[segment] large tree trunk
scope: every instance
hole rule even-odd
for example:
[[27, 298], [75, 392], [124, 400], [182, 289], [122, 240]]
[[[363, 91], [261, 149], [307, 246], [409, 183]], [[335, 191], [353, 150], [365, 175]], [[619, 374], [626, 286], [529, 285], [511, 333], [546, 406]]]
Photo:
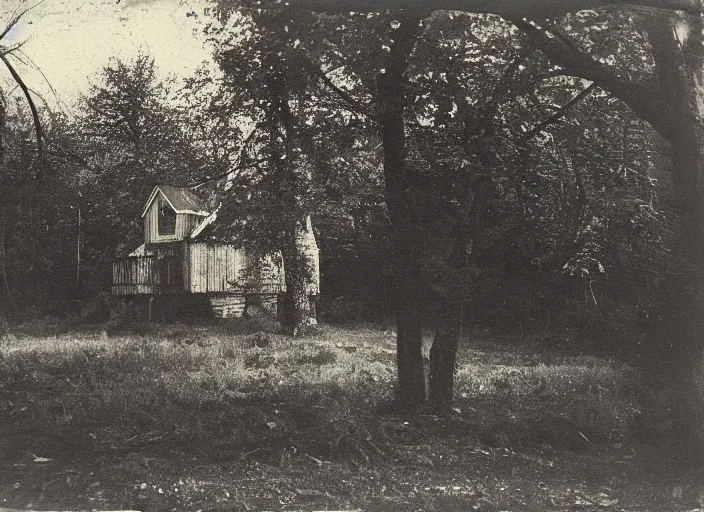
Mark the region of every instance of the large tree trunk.
[[[437, 299], [438, 309], [435, 313], [435, 333], [430, 352], [429, 371], [429, 398], [434, 407], [442, 411], [449, 411], [453, 399], [456, 359], [462, 320], [461, 313], [465, 290], [463, 285], [452, 285], [441, 287], [445, 291]], [[450, 247], [445, 260], [449, 270], [449, 279], [456, 277], [457, 283], [462, 283], [462, 277], [466, 274], [467, 254], [467, 245], [471, 237], [479, 229], [478, 220], [477, 194], [473, 191], [462, 209], [458, 212], [455, 224], [449, 233]]]
[[440, 410], [444, 411], [450, 408], [454, 393], [454, 379], [456, 368], [456, 357], [461, 326], [461, 307], [457, 298], [450, 298], [447, 302], [445, 311], [439, 317], [430, 353], [429, 390], [429, 397], [430, 403]]
[[304, 241], [306, 237], [308, 225], [308, 212], [303, 212], [300, 206], [304, 192], [310, 185], [310, 175], [299, 168], [300, 162], [294, 150], [294, 137], [297, 132], [296, 121], [289, 104], [289, 92], [284, 74], [279, 73], [271, 85], [270, 91], [272, 104], [272, 128], [270, 134], [273, 148], [279, 144], [279, 138], [283, 140], [282, 155], [274, 157], [274, 165], [278, 167], [282, 199], [286, 210], [286, 231], [284, 244], [281, 250], [283, 259], [286, 285], [286, 292], [282, 317], [284, 329], [291, 336], [298, 337], [307, 335], [317, 323], [314, 306], [310, 299], [310, 286], [313, 270]]
[[[414, 406], [422, 403], [426, 400], [424, 366], [422, 354], [422, 334], [423, 318], [417, 291], [401, 284], [396, 286], [397, 353], [398, 387], [398, 399], [404, 406]], [[408, 293], [407, 297], [402, 297], [404, 292]]]
[[419, 28], [419, 18], [403, 15], [399, 19], [401, 24], [394, 32], [389, 61], [384, 73], [379, 73], [377, 99], [380, 108], [379, 117], [383, 146], [386, 199], [391, 225], [391, 238], [393, 269], [393, 283], [397, 331], [398, 398], [406, 406], [418, 405], [425, 401], [425, 383], [422, 352], [422, 297], [421, 260], [415, 249], [416, 245], [412, 206], [407, 193], [409, 186], [405, 162], [405, 129], [404, 112], [406, 104], [406, 85], [405, 72], [408, 66], [408, 58], [413, 48]]
[[681, 140], [672, 145], [672, 158], [677, 222], [674, 252], [675, 266], [670, 273], [665, 289], [665, 297], [669, 306], [665, 312], [665, 325], [661, 332], [666, 333], [670, 339], [663, 340], [671, 356], [662, 359], [668, 363], [664, 369], [676, 387], [677, 401], [673, 406], [676, 431], [682, 441], [694, 443], [699, 457], [704, 457], [704, 370], [702, 362], [704, 335], [702, 324], [704, 313], [702, 306], [702, 252], [704, 248], [702, 233], [704, 222], [702, 218], [700, 184], [697, 174], [702, 163], [701, 144], [694, 135], [691, 127], [688, 133], [684, 132]]
[[676, 135], [670, 139], [675, 221], [674, 267], [670, 273], [664, 287], [666, 307], [661, 335], [666, 337], [654, 352], [663, 363], [661, 369], [667, 373], [677, 392], [673, 406], [675, 427], [681, 441], [685, 442], [691, 453], [704, 458], [704, 379], [702, 362], [704, 343], [704, 303], [702, 299], [702, 276], [704, 260], [704, 208], [702, 204], [702, 179], [704, 167], [701, 119], [704, 115], [704, 49], [702, 45], [702, 21], [700, 17], [673, 15], [652, 20], [646, 27], [654, 53], [658, 82], [658, 92], [662, 100], [670, 103], [675, 111]]
[[287, 333], [294, 337], [306, 336], [317, 323], [314, 306], [310, 298], [309, 292], [313, 269], [307, 254], [305, 246], [302, 242], [304, 223], [296, 222], [291, 231], [298, 234], [290, 240], [282, 251], [287, 292], [285, 297], [283, 321], [284, 328]]
[[487, 175], [475, 179], [456, 216], [455, 223], [449, 233], [450, 246], [444, 261], [450, 270], [450, 285], [445, 287], [445, 293], [437, 301], [442, 309], [436, 312], [436, 326], [434, 338], [430, 353], [429, 399], [439, 410], [449, 410], [454, 395], [454, 379], [456, 367], [456, 359], [462, 323], [462, 309], [470, 282], [466, 281], [470, 259], [469, 244], [477, 245], [481, 243], [484, 226], [482, 222], [482, 211], [488, 199], [497, 196], [493, 180]]

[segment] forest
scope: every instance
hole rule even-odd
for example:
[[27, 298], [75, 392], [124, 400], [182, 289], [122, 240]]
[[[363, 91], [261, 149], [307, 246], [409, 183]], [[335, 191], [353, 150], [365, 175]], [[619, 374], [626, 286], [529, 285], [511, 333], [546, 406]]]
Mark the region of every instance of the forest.
[[[566, 468], [567, 452], [591, 452], [607, 458], [627, 444], [651, 462], [626, 463], [634, 472], [652, 462], [653, 480], [671, 460], [686, 456], [689, 471], [704, 460], [704, 294], [701, 276], [704, 261], [703, 146], [704, 86], [704, 8], [698, 0], [428, 0], [218, 0], [198, 14], [213, 60], [186, 79], [161, 78], [155, 58], [142, 49], [131, 58], [111, 58], [68, 112], [39, 99], [23, 76], [26, 61], [20, 45], [2, 40], [27, 12], [17, 10], [0, 36], [0, 59], [14, 86], [0, 90], [0, 410], [0, 428], [17, 436], [28, 423], [62, 431], [67, 438], [84, 429], [93, 440], [58, 442], [75, 450], [176, 450], [175, 446], [223, 444], [245, 465], [263, 455], [269, 478], [277, 478], [271, 458], [303, 454], [314, 467], [332, 463], [346, 481], [349, 460], [382, 478], [384, 463], [403, 476], [387, 502], [358, 481], [344, 500], [339, 489], [310, 497], [309, 506], [365, 506], [372, 510], [504, 510], [556, 510], [616, 507], [612, 489], [623, 488], [623, 510], [689, 510], [704, 506], [704, 488], [667, 481], [659, 498], [642, 491], [652, 484], [608, 484], [577, 496], [575, 484], [522, 482], [535, 490], [502, 498], [498, 488], [473, 484], [471, 493], [450, 492], [454, 485], [419, 483], [430, 474], [446, 475], [431, 462], [441, 452], [465, 469], [474, 467], [450, 443], [476, 443], [473, 454], [494, 453], [490, 474], [503, 473], [495, 453], [543, 457], [546, 444]], [[265, 256], [280, 250], [293, 314], [280, 326], [267, 317], [221, 322], [195, 316], [154, 325], [128, 317], [123, 300], [110, 296], [112, 263], [143, 243], [142, 209], [154, 186], [189, 187], [218, 200], [217, 237]], [[306, 265], [294, 243], [309, 216], [320, 251], [320, 293], [314, 308], [305, 300]], [[137, 486], [134, 497], [114, 483], [107, 492], [113, 505], [201, 508], [194, 494], [155, 505]], [[302, 508], [298, 488], [289, 502], [251, 501], [243, 494], [235, 510], [257, 506]], [[137, 395], [139, 367], [155, 378], [154, 397]], [[100, 395], [100, 405], [70, 398], [75, 388]], [[301, 411], [318, 403], [331, 408], [304, 422]], [[43, 473], [29, 491], [6, 495], [24, 508]], [[92, 407], [110, 417], [110, 427], [86, 416]], [[405, 484], [428, 487], [404, 503]], [[25, 451], [49, 449], [38, 433]], [[232, 375], [221, 374], [220, 361], [236, 361]], [[196, 458], [214, 459], [206, 448], [193, 448]], [[598, 470], [585, 461], [581, 482]], [[225, 433], [231, 427], [240, 432], [237, 443]], [[163, 406], [152, 418], [138, 411]], [[327, 425], [316, 443], [313, 426]], [[32, 421], [16, 411], [24, 402]], [[125, 407], [119, 421], [109, 411]]]

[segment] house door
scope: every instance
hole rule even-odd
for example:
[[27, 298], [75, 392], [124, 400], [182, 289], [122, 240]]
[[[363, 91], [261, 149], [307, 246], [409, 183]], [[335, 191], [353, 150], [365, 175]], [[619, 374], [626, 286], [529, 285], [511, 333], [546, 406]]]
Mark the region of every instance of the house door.
[[176, 292], [183, 290], [183, 250], [180, 244], [175, 246], [175, 244], [167, 248], [159, 248], [158, 262], [159, 280], [162, 293]]

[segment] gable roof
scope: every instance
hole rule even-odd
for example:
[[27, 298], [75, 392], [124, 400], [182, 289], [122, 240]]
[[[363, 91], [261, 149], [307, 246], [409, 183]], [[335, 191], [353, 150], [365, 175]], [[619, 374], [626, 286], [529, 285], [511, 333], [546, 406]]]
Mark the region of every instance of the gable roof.
[[207, 216], [211, 214], [207, 210], [207, 205], [205, 200], [190, 189], [185, 187], [178, 187], [167, 185], [157, 185], [152, 192], [146, 204], [142, 216], [143, 218], [160, 192], [176, 213], [183, 214], [192, 214], [202, 216]]

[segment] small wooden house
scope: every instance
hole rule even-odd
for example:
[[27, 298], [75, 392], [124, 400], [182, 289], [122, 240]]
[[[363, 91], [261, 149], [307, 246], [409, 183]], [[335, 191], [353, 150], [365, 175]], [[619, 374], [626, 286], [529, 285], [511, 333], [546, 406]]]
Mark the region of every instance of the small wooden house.
[[[191, 189], [164, 185], [154, 187], [141, 216], [144, 221], [144, 243], [127, 257], [113, 263], [112, 295], [121, 296], [150, 296], [166, 294], [201, 294], [208, 299], [215, 315], [221, 317], [242, 316], [248, 301], [254, 298], [266, 307], [275, 309], [278, 295], [285, 292], [285, 278], [283, 266], [272, 258], [266, 272], [252, 273], [252, 262], [244, 248], [204, 239], [201, 235], [207, 226], [217, 221], [217, 212], [210, 212], [206, 201]], [[309, 287], [309, 295], [319, 294], [319, 254], [309, 218], [306, 231], [299, 239], [310, 259], [313, 274]]]

